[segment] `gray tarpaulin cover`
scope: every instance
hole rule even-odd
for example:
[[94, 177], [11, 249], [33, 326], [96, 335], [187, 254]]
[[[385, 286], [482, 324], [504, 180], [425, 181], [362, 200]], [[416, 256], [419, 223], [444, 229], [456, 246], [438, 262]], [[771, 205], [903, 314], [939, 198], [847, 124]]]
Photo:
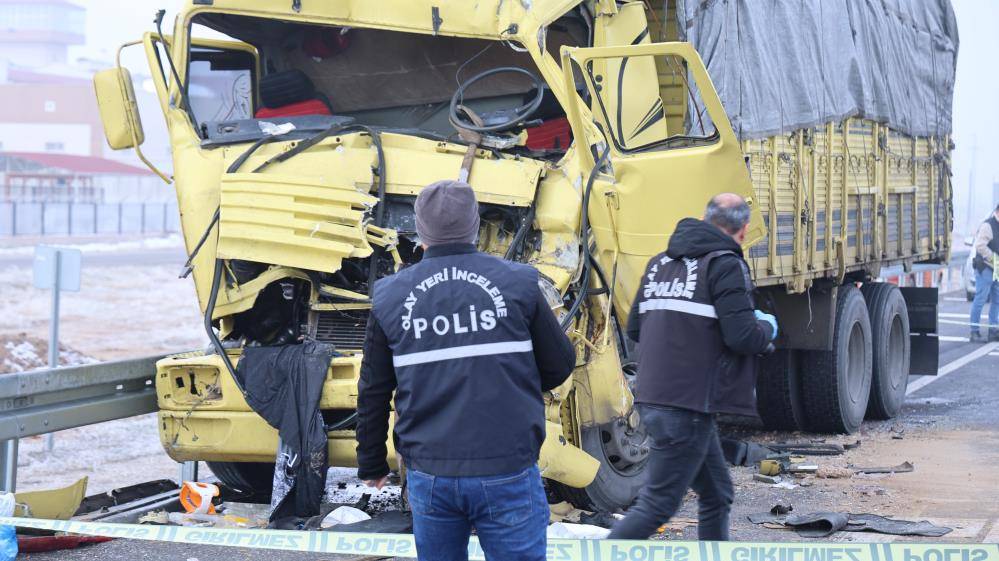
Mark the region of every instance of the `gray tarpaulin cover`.
[[704, 61], [738, 136], [743, 139], [759, 138], [857, 115], [890, 124], [894, 129], [915, 136], [943, 135], [951, 131], [953, 87], [959, 34], [950, 0], [677, 0], [681, 37], [693, 44]]

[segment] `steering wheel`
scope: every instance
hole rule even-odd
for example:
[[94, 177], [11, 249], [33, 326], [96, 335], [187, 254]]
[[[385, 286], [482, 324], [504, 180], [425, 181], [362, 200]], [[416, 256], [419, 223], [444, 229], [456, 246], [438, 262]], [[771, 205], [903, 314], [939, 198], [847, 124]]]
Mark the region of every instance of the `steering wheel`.
[[[517, 67], [500, 67], [485, 71], [472, 77], [460, 85], [451, 98], [449, 118], [452, 125], [459, 129], [465, 129], [479, 133], [497, 132], [513, 129], [530, 118], [539, 109], [544, 97], [544, 84], [541, 78], [529, 70]], [[506, 121], [501, 123], [481, 126], [474, 123], [459, 107], [463, 100], [465, 91], [477, 82], [492, 76], [503, 73], [512, 73], [524, 75], [531, 79], [534, 84], [536, 95], [529, 102], [514, 109], [512, 117]]]

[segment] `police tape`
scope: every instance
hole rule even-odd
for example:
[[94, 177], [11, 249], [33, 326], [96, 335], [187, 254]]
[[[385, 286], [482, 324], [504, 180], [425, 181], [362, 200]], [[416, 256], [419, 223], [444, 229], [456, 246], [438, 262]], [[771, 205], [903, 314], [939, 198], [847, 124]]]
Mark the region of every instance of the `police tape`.
[[[695, 542], [548, 539], [547, 561], [999, 561], [999, 544], [948, 544], [880, 543], [876, 544]], [[221, 546], [301, 552], [416, 558], [415, 538], [408, 534], [393, 534], [163, 526], [0, 517], [0, 525], [12, 526], [83, 535], [199, 545]], [[469, 560], [484, 561], [485, 556], [474, 535], [469, 542]]]

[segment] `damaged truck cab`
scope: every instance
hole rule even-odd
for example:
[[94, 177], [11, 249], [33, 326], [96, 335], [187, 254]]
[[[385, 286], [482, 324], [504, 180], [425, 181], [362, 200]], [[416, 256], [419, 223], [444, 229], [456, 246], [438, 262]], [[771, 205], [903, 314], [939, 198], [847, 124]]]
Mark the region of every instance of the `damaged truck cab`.
[[[631, 504], [640, 486], [649, 444], [634, 407], [630, 385], [635, 368], [622, 329], [647, 260], [660, 251], [678, 219], [700, 215], [708, 199], [721, 189], [743, 194], [753, 209], [748, 248], [767, 234], [746, 156], [698, 54], [690, 44], [678, 42], [674, 1], [655, 11], [639, 1], [589, 0], [329, 0], [189, 0], [177, 16], [172, 36], [159, 30], [130, 45], [143, 45], [169, 131], [175, 184], [187, 253], [211, 349], [168, 357], [158, 362], [156, 381], [161, 442], [172, 459], [206, 461], [222, 481], [243, 489], [270, 488], [278, 433], [248, 407], [233, 372], [245, 347], [319, 340], [336, 346], [321, 398], [331, 465], [355, 466], [354, 433], [358, 377], [373, 282], [421, 258], [415, 227], [413, 204], [422, 187], [444, 178], [467, 178], [481, 204], [480, 250], [537, 267], [543, 292], [576, 346], [578, 366], [563, 386], [545, 394], [547, 430], [539, 465], [552, 493], [583, 507], [611, 510]], [[107, 137], [112, 148], [141, 150], [143, 135], [129, 73], [119, 65], [94, 77]], [[797, 277], [756, 269], [757, 280], [788, 294], [801, 292], [840, 267], [827, 255], [826, 264]], [[841, 282], [849, 271], [868, 270], [844, 264]]]

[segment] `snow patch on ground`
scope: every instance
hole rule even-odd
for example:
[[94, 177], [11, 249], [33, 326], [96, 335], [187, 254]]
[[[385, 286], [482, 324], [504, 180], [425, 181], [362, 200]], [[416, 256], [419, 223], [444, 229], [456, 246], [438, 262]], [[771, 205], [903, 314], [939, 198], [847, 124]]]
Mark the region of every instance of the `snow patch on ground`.
[[[14, 336], [0, 334], [0, 374], [5, 373], [20, 372], [48, 368], [48, 352], [49, 346], [47, 341], [22, 333]], [[66, 366], [93, 363], [98, 361], [64, 345], [59, 345], [60, 351], [59, 362], [60, 366]]]
[[333, 467], [328, 470], [325, 498], [326, 502], [336, 504], [353, 504], [357, 502], [366, 494], [372, 495], [366, 512], [372, 513], [390, 510], [399, 510], [401, 506], [401, 487], [397, 485], [386, 485], [380, 491], [374, 488], [365, 486], [357, 476], [357, 468], [349, 468]]
[[[65, 292], [61, 298], [60, 343], [99, 360], [114, 360], [204, 348], [208, 341], [202, 326], [202, 319], [192, 278], [177, 279], [178, 267], [174, 265], [123, 266], [115, 267], [89, 267], [83, 266], [80, 292]], [[48, 336], [51, 292], [33, 287], [31, 267], [11, 266], [0, 270], [0, 336], [8, 336], [8, 340], [27, 339], [45, 341]]]

